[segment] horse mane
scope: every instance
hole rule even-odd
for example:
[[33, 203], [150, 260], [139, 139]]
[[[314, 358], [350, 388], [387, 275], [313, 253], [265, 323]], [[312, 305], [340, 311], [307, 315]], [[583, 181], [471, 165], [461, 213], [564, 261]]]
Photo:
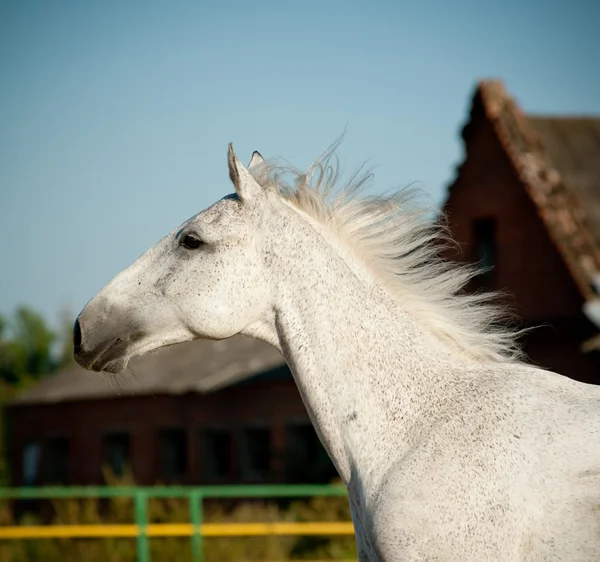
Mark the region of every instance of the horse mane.
[[[480, 361], [502, 363], [521, 361], [522, 354], [516, 340], [522, 332], [510, 328], [510, 312], [496, 303], [501, 292], [465, 293], [469, 281], [482, 271], [471, 265], [454, 263], [441, 257], [442, 251], [455, 243], [451, 237], [444, 217], [438, 214], [438, 220], [431, 220], [432, 207], [421, 204], [418, 189], [404, 188], [387, 195], [365, 195], [374, 175], [363, 166], [339, 188], [338, 181], [340, 175], [339, 164], [335, 151], [342, 139], [338, 139], [303, 173], [292, 166], [267, 163], [250, 171], [263, 187], [275, 190], [294, 207], [325, 226], [361, 260], [395, 302], [433, 332], [441, 342]], [[292, 176], [292, 184], [285, 182], [283, 176]]]

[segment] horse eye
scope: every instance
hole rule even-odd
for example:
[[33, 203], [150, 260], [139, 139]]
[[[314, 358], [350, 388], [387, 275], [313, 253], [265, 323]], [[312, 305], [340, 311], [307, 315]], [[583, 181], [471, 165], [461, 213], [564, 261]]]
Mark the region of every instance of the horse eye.
[[204, 243], [197, 236], [190, 234], [186, 234], [183, 238], [180, 243], [184, 248], [192, 250], [198, 249]]

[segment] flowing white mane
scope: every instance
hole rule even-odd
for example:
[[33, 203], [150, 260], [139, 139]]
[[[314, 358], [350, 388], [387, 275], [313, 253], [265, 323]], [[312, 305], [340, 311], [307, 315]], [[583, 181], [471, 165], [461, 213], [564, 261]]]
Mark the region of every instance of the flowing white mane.
[[[338, 187], [339, 165], [335, 152], [337, 141], [303, 173], [290, 166], [267, 164], [251, 171], [262, 186], [274, 189], [295, 207], [321, 223], [352, 249], [357, 258], [363, 261], [378, 281], [404, 310], [408, 310], [443, 342], [481, 361], [500, 362], [519, 361], [522, 356], [516, 341], [521, 332], [509, 328], [507, 311], [494, 303], [500, 293], [465, 294], [464, 290], [469, 280], [480, 272], [473, 266], [455, 264], [440, 257], [441, 250], [453, 242], [442, 220], [433, 221], [428, 217], [432, 209], [419, 203], [418, 189], [403, 189], [386, 196], [369, 196], [364, 193], [372, 178], [372, 173], [358, 171], [342, 187]], [[291, 185], [283, 180], [285, 175], [294, 179]]]

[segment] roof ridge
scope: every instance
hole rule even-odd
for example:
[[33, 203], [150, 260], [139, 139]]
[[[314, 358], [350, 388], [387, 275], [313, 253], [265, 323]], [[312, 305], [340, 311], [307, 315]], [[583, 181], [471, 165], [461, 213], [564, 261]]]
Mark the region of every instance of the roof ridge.
[[600, 114], [591, 114], [569, 113], [552, 114], [542, 113], [526, 113], [527, 119], [542, 119], [559, 121], [564, 120], [600, 121]]

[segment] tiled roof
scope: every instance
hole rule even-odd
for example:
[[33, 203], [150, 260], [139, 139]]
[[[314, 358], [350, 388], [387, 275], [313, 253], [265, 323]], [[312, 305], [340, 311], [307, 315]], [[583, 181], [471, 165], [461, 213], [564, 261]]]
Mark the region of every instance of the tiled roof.
[[91, 373], [76, 365], [56, 374], [49, 376], [30, 389], [23, 392], [13, 400], [12, 404], [36, 404], [100, 398], [115, 398], [119, 395], [129, 396], [138, 395], [181, 394], [191, 392], [207, 393], [286, 365], [279, 352], [267, 344], [249, 337], [235, 336], [229, 339], [219, 341], [205, 340], [175, 345], [134, 359], [128, 372], [113, 380], [97, 373]]
[[528, 122], [539, 136], [541, 144], [549, 160], [559, 173], [565, 185], [576, 193], [582, 205], [586, 221], [597, 247], [600, 248], [600, 117], [546, 117], [528, 116]]

